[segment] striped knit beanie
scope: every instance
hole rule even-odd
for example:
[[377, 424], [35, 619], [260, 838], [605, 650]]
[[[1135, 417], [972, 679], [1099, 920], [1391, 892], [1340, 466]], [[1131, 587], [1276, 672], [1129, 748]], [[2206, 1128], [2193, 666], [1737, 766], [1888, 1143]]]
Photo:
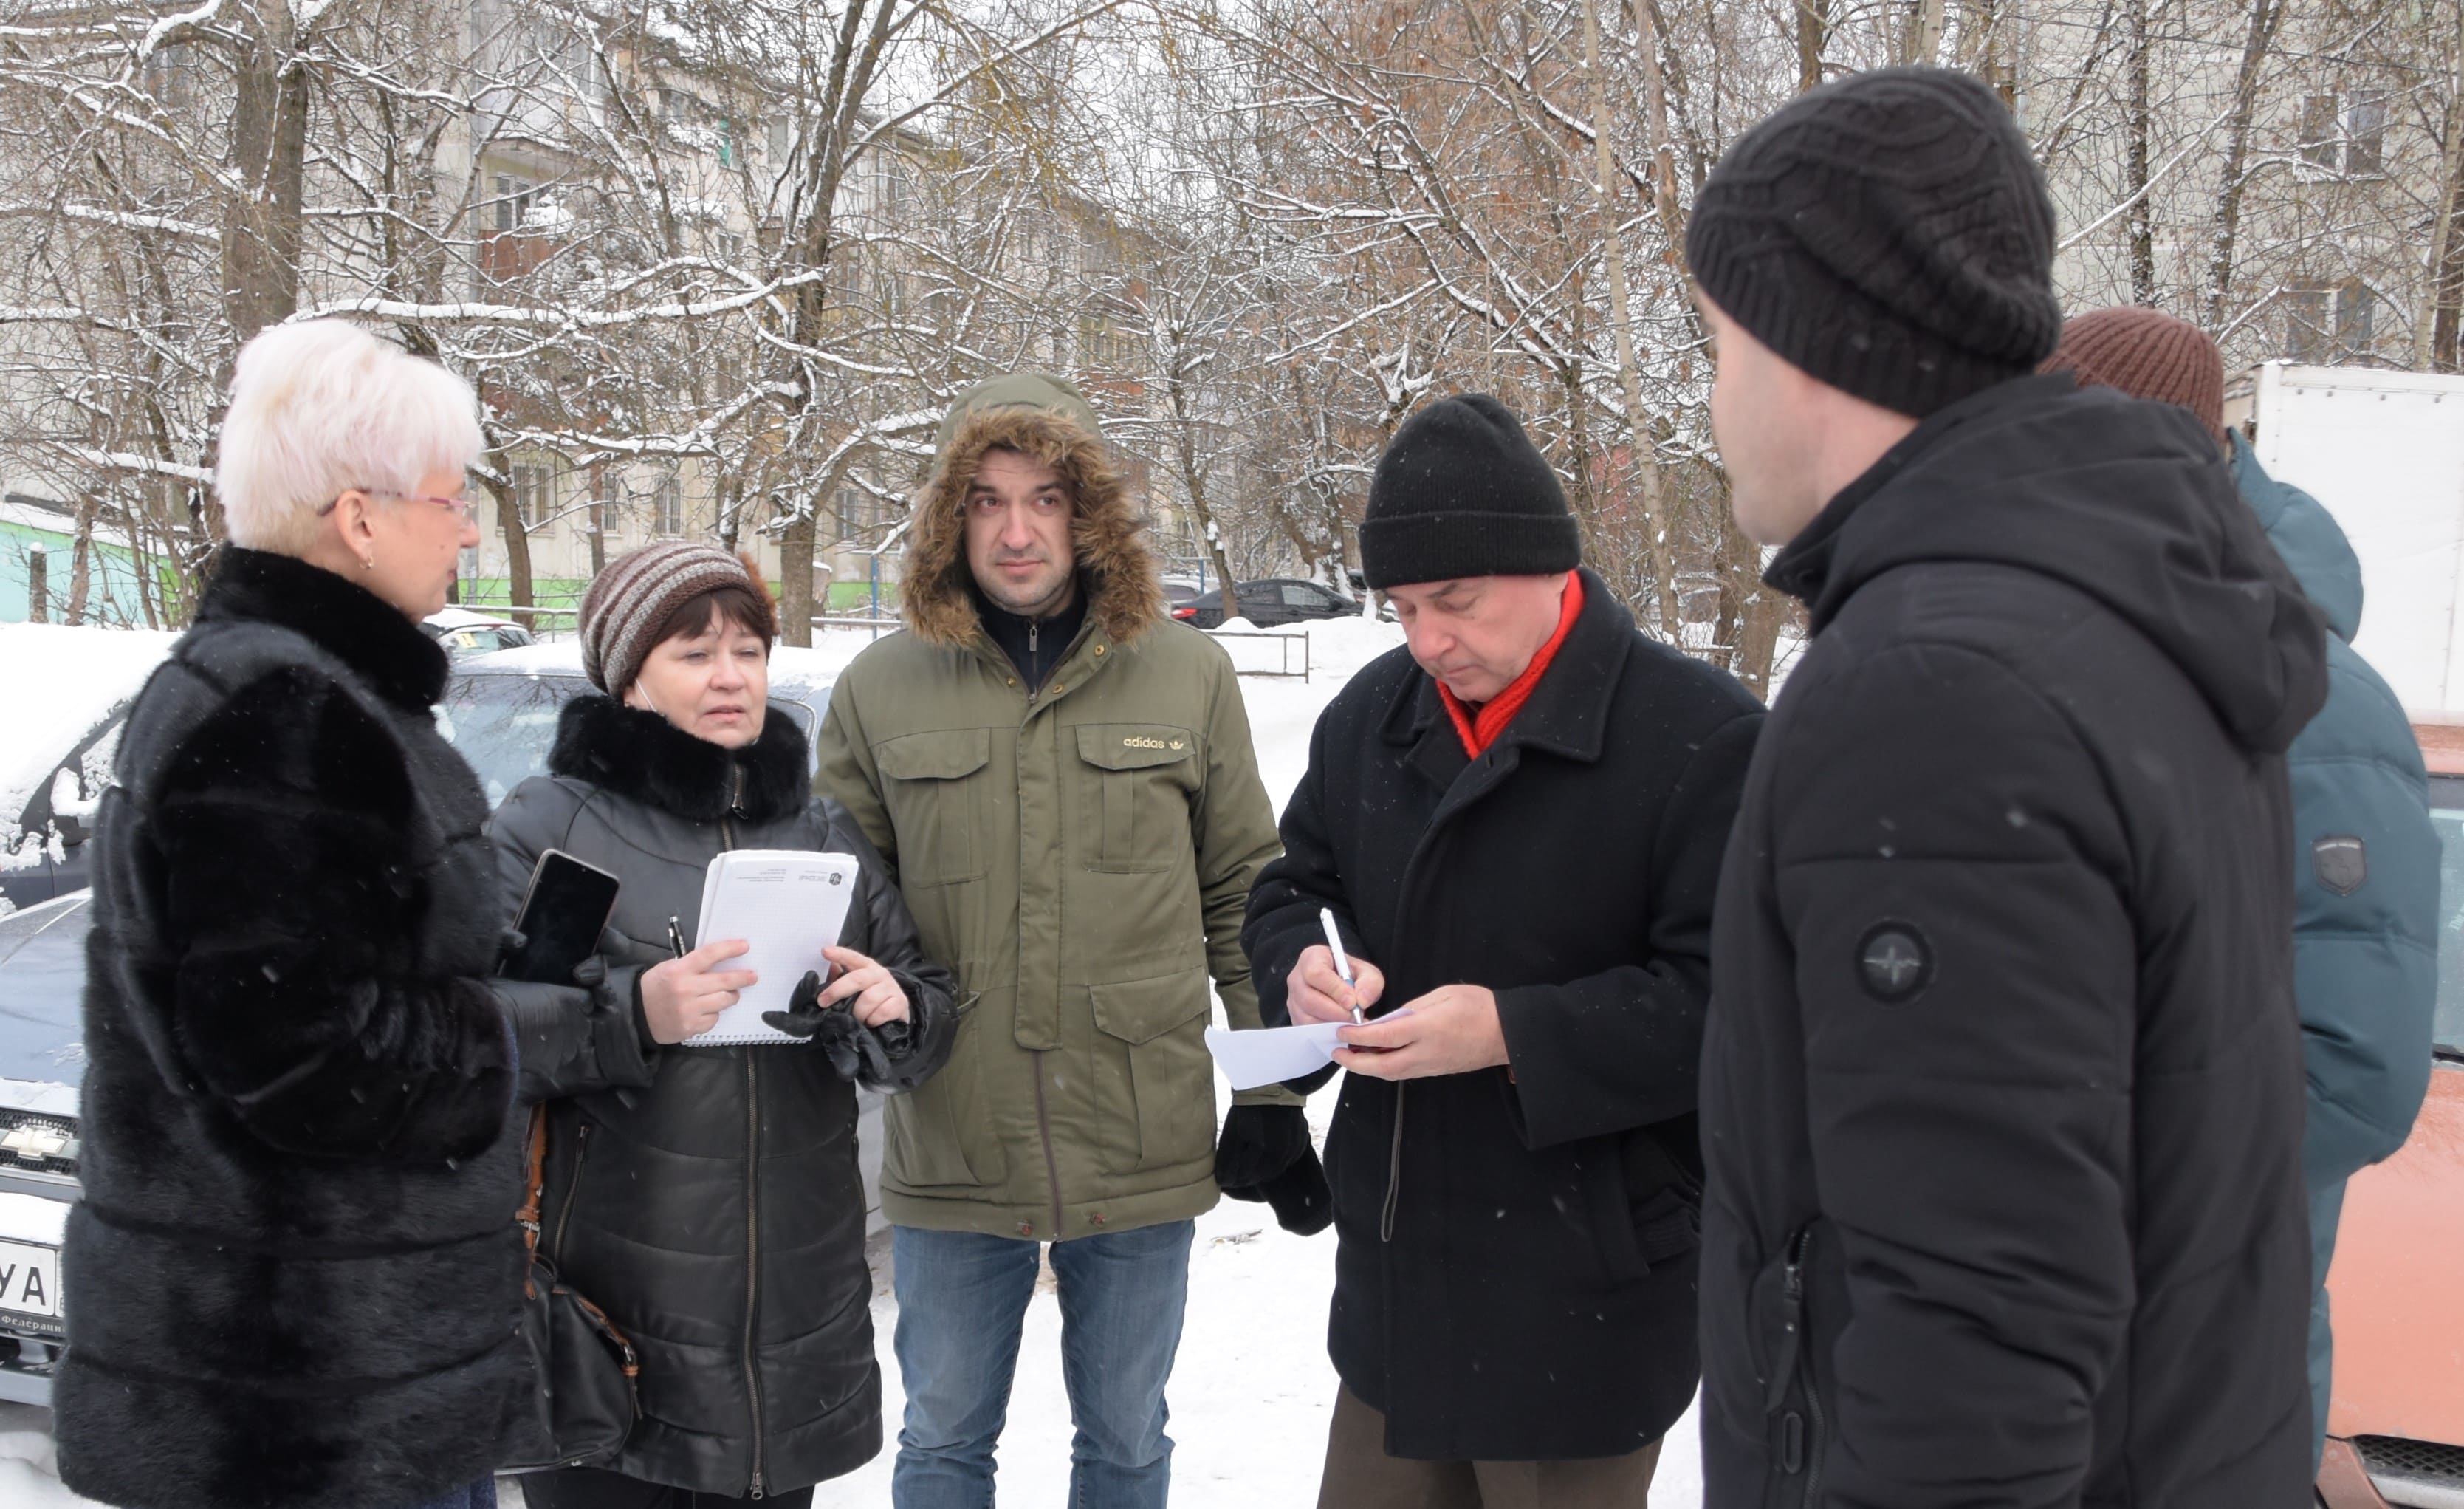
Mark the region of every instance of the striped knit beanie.
[[601, 691], [619, 696], [634, 681], [658, 634], [675, 610], [697, 595], [730, 585], [752, 585], [758, 594], [765, 591], [737, 558], [709, 544], [679, 541], [650, 544], [610, 562], [593, 581], [581, 607], [580, 621], [584, 674]]
[[2045, 372], [2071, 371], [2081, 387], [2105, 385], [2136, 398], [2172, 404], [2191, 411], [2220, 445], [2224, 442], [2222, 357], [2214, 342], [2197, 326], [2157, 310], [2131, 305], [2095, 310], [2066, 322], [2055, 353], [2043, 366]]

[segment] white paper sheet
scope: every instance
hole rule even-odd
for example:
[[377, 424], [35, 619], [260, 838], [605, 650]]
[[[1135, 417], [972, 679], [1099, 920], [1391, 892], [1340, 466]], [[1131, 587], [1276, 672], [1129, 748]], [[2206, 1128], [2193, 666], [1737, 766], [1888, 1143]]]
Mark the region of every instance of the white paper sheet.
[[722, 969], [751, 969], [759, 975], [757, 983], [722, 1012], [711, 1031], [686, 1040], [684, 1046], [796, 1043], [803, 1040], [777, 1031], [761, 1020], [763, 1011], [784, 1011], [797, 984], [807, 971], [829, 971], [822, 948], [838, 943], [861, 869], [852, 855], [799, 851], [728, 851], [715, 856], [708, 871], [694, 944], [739, 938], [751, 944], [748, 954], [721, 963]]
[[1243, 1091], [1307, 1075], [1328, 1064], [1338, 1042], [1336, 1032], [1349, 1023], [1321, 1023], [1281, 1028], [1233, 1031], [1210, 1027], [1204, 1035], [1207, 1047], [1235, 1091]]

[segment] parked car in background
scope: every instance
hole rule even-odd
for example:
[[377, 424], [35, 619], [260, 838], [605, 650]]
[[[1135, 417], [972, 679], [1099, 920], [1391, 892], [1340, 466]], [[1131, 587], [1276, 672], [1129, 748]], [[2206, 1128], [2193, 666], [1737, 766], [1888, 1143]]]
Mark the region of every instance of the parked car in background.
[[2464, 1298], [2464, 718], [2452, 722], [2417, 717], [2416, 729], [2431, 774], [2431, 815], [2443, 847], [2437, 1000], [2429, 1094], [2407, 1143], [2394, 1157], [2355, 1176], [2348, 1185], [2329, 1282], [2335, 1346], [2333, 1389], [2318, 1497], [2330, 1509], [2464, 1509], [2464, 1325], [2457, 1322], [2458, 1298]]
[[[1360, 604], [1319, 584], [1298, 579], [1265, 579], [1237, 583], [1234, 588], [1241, 617], [1257, 628], [1269, 628], [1309, 621], [1359, 615]], [[1221, 591], [1206, 591], [1170, 610], [1175, 618], [1202, 629], [1216, 629], [1223, 623]]]
[[101, 793], [129, 704], [178, 636], [166, 632], [11, 623], [0, 630], [0, 911], [40, 903], [88, 884], [87, 827]]
[[531, 645], [537, 638], [531, 631], [512, 619], [450, 606], [423, 620], [422, 628], [455, 659]]
[[[91, 891], [79, 888], [0, 914], [0, 1399], [46, 1405], [64, 1333], [57, 1254], [68, 1203], [77, 1198], [78, 1098], [84, 1065], [81, 1012]], [[176, 636], [153, 634], [148, 648], [127, 631], [54, 631], [70, 634], [109, 634], [124, 642], [100, 647], [0, 628], [0, 697], [13, 686], [59, 712], [60, 730], [36, 741], [0, 722], [0, 751], [27, 750], [33, 766], [73, 776], [78, 806], [88, 812], [101, 792], [127, 702]], [[524, 779], [544, 771], [562, 703], [591, 690], [581, 671], [579, 643], [568, 641], [501, 651], [458, 661], [437, 713], [440, 728], [478, 771], [492, 806]], [[789, 716], [809, 735], [817, 730], [835, 673], [828, 656], [782, 646], [774, 653], [770, 692], [773, 716]], [[870, 1227], [878, 1229], [883, 1098], [860, 1092], [859, 1143]], [[22, 673], [21, 660], [47, 654], [63, 674], [46, 678]], [[60, 690], [83, 678], [95, 683], [79, 700]], [[45, 822], [56, 832], [59, 820], [45, 807]]]

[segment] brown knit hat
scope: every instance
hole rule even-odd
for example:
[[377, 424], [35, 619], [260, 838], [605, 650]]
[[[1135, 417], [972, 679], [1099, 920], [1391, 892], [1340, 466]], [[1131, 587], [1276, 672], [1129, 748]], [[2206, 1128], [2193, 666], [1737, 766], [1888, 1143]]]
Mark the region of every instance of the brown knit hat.
[[2189, 410], [2221, 444], [2224, 440], [2222, 359], [2214, 341], [2194, 325], [2152, 308], [2123, 306], [2091, 311], [2066, 322], [2055, 353], [2041, 366], [2044, 372], [2071, 371], [2081, 387], [2106, 385], [2137, 398], [2172, 404]]
[[581, 606], [580, 622], [584, 675], [603, 691], [618, 696], [632, 683], [656, 641], [654, 637], [677, 609], [695, 596], [730, 585], [750, 585], [757, 594], [767, 594], [741, 560], [712, 544], [675, 540], [648, 545], [611, 561], [594, 579]]

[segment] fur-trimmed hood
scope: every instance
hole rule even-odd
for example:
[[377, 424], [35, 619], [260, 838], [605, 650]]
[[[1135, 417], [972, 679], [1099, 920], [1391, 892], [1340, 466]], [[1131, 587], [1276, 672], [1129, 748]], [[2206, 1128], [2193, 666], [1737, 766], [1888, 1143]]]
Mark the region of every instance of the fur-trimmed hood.
[[1081, 589], [1089, 595], [1090, 615], [1116, 643], [1127, 643], [1165, 619], [1165, 602], [1155, 558], [1144, 538], [1145, 521], [1135, 513], [1124, 479], [1102, 440], [1059, 411], [1014, 406], [976, 411], [960, 422], [916, 505], [903, 567], [902, 616], [914, 634], [935, 644], [957, 646], [973, 642], [981, 629], [963, 547], [965, 493], [984, 454], [994, 449], [1011, 449], [1054, 469], [1069, 486], [1077, 506], [1071, 533]]
[[563, 705], [548, 764], [553, 774], [588, 782], [612, 793], [696, 822], [715, 822], [730, 814], [759, 825], [773, 822], [800, 810], [810, 798], [808, 742], [792, 718], [773, 705], [756, 741], [732, 750], [678, 729], [659, 713], [633, 708], [605, 695], [580, 697]]

